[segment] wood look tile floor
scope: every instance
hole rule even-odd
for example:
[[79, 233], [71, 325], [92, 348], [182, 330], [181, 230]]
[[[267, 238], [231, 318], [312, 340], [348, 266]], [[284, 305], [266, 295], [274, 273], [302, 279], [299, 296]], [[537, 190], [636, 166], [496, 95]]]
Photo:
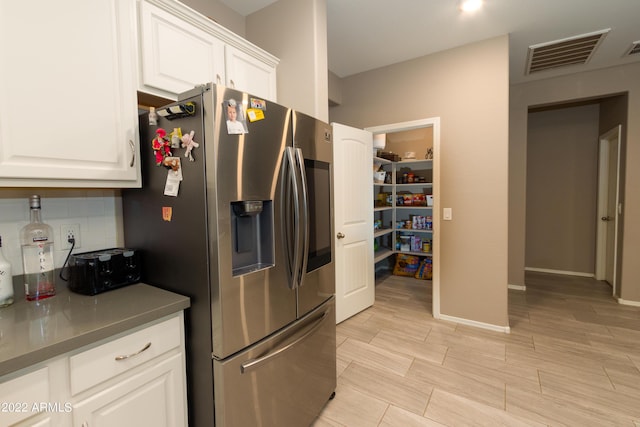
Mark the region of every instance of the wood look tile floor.
[[421, 426], [617, 426], [640, 427], [640, 308], [620, 305], [612, 298], [610, 285], [592, 279], [539, 273], [526, 273], [526, 291], [509, 290], [510, 335], [433, 319], [431, 309], [431, 283], [414, 279], [390, 276], [377, 281], [374, 306], [337, 325], [337, 354], [338, 382], [335, 398], [328, 403], [312, 427]]

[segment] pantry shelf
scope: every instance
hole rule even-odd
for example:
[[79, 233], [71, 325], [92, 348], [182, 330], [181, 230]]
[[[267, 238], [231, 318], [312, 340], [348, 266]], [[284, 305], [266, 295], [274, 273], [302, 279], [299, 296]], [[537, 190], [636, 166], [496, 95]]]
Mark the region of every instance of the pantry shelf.
[[[374, 203], [374, 221], [376, 225], [374, 232], [375, 246], [379, 248], [375, 253], [374, 259], [376, 263], [394, 254], [405, 254], [426, 257], [433, 257], [431, 252], [433, 235], [432, 222], [433, 200], [433, 160], [418, 160], [394, 162], [384, 159], [374, 158], [375, 172], [374, 192], [376, 199]], [[428, 251], [421, 251], [424, 247]]]
[[387, 258], [395, 253], [395, 251], [393, 251], [387, 248], [382, 248], [374, 252], [374, 264]]

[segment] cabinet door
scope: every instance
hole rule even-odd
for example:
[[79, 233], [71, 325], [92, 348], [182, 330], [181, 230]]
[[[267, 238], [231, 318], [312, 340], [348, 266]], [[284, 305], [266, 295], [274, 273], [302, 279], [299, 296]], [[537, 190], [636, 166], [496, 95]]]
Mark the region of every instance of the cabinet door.
[[225, 83], [224, 56], [224, 43], [213, 36], [191, 24], [156, 6], [143, 1], [140, 5], [140, 24], [141, 90], [163, 96], [175, 99], [177, 95], [198, 85], [210, 82], [219, 83]]
[[154, 361], [152, 365], [127, 375], [119, 382], [73, 405], [73, 425], [78, 427], [82, 426], [155, 427], [186, 426], [186, 415], [185, 400], [186, 392], [184, 388], [183, 353], [178, 353], [157, 361]]
[[[11, 425], [38, 415], [38, 408], [40, 403], [50, 401], [50, 391], [49, 374], [47, 366], [4, 382], [0, 383], [0, 420], [0, 425]], [[24, 424], [33, 425], [33, 418]]]
[[276, 72], [275, 68], [228, 44], [225, 48], [226, 70], [226, 82], [227, 86], [276, 102]]
[[0, 186], [36, 186], [127, 187], [140, 186], [139, 172], [136, 83], [135, 3], [128, 0], [65, 0], [38, 3], [0, 0], [0, 16], [4, 17], [0, 30], [0, 54], [3, 64], [0, 68]]

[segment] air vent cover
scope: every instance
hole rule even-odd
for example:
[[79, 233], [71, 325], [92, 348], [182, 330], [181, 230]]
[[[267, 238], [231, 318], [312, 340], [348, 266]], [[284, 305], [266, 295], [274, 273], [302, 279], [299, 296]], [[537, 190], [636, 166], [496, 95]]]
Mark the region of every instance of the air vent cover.
[[588, 63], [594, 52], [610, 29], [595, 32], [530, 46], [529, 48], [526, 73], [528, 74], [545, 70], [571, 65]]
[[636, 41], [632, 43], [630, 47], [627, 51], [624, 56], [628, 56], [640, 53], [640, 41]]

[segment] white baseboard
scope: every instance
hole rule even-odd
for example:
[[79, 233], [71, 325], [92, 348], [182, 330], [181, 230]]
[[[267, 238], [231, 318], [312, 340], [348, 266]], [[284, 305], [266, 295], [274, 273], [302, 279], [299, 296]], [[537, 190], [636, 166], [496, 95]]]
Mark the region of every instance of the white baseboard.
[[523, 291], [526, 291], [526, 285], [522, 285], [508, 284], [508, 289]]
[[500, 326], [471, 320], [442, 314], [440, 314], [436, 319], [442, 320], [449, 321], [461, 324], [478, 328], [485, 329], [497, 332], [510, 333], [510, 326]]
[[579, 272], [549, 269], [525, 267], [525, 271], [539, 272], [555, 274], [565, 275], [594, 278], [595, 274], [593, 273]]
[[635, 307], [640, 307], [640, 301], [637, 301], [625, 300], [621, 298], [617, 298], [617, 302], [622, 305], [634, 306]]

